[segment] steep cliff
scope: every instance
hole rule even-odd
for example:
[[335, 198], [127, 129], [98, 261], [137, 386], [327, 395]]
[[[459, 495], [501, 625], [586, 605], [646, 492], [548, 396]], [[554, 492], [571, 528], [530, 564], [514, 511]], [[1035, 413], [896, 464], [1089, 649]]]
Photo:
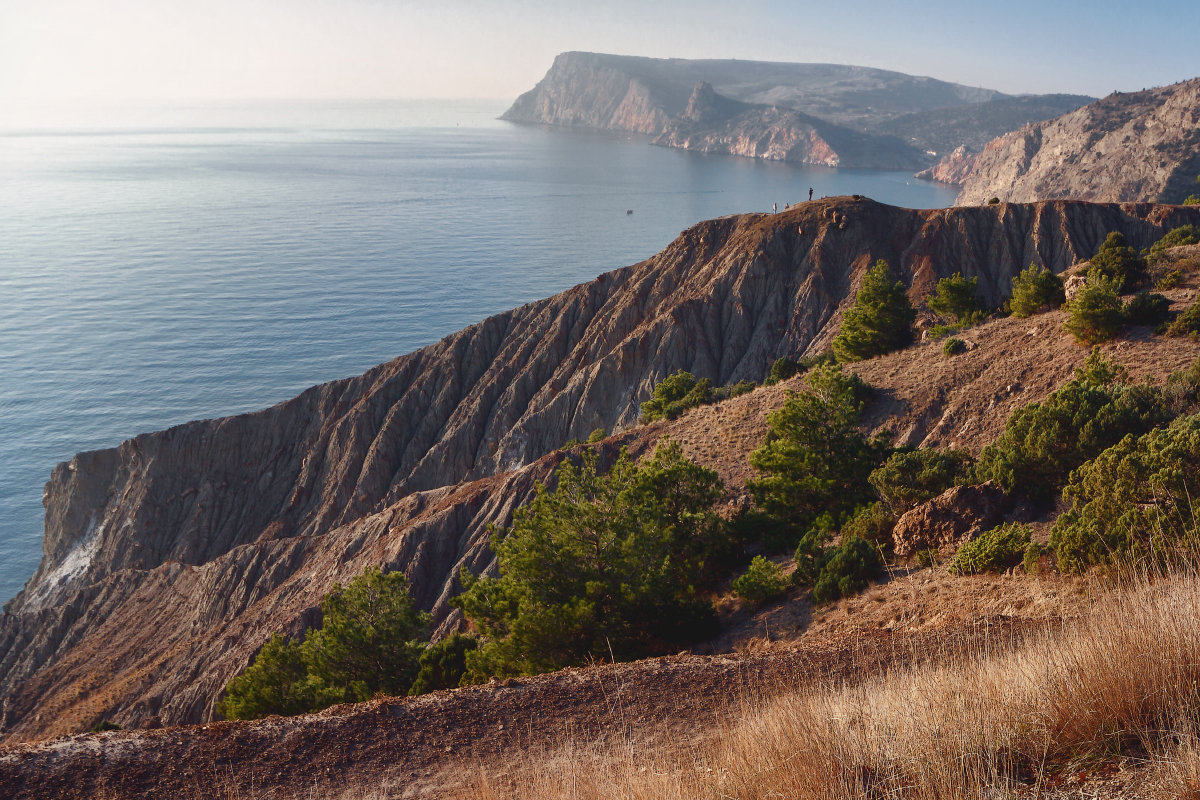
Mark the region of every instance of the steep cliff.
[[[1119, 230], [1141, 248], [1172, 226], [1200, 222], [1200, 209], [1143, 205], [1098, 205], [1064, 202], [911, 212], [855, 198], [800, 204], [787, 214], [731, 216], [693, 226], [659, 255], [554, 296], [487, 319], [435, 344], [352, 378], [315, 387], [288, 401], [254, 414], [197, 422], [137, 437], [113, 449], [80, 455], [57, 468], [46, 488], [45, 556], [35, 576], [0, 618], [0, 734], [13, 739], [78, 730], [103, 717], [140, 727], [208, 720], [220, 689], [274, 630], [297, 630], [311, 622], [320, 595], [371, 565], [384, 563], [409, 575], [417, 601], [445, 627], [454, 624], [448, 604], [460, 564], [479, 570], [488, 564], [487, 524], [506, 524], [513, 510], [554, 468], [560, 443], [595, 430], [631, 427], [653, 384], [680, 367], [720, 384], [761, 378], [775, 357], [825, 350], [863, 269], [880, 257], [890, 260], [922, 298], [940, 277], [959, 271], [975, 277], [990, 302], [999, 301], [1012, 275], [1034, 260], [1058, 271], [1092, 254], [1110, 230]], [[610, 453], [624, 441], [645, 449], [645, 429], [634, 429], [608, 443]]]
[[916, 169], [928, 162], [922, 153], [894, 138], [866, 135], [793, 110], [739, 103], [716, 94], [710, 84], [701, 81], [696, 87], [684, 113], [668, 122], [653, 143], [711, 154], [733, 155], [836, 167], [840, 166], [891, 169]]
[[1144, 201], [1177, 203], [1198, 189], [1196, 182], [1200, 171], [1200, 78], [1168, 86], [1134, 93], [1117, 93], [1048, 122], [1027, 126], [990, 142], [974, 160], [964, 179], [958, 205], [981, 204], [994, 196], [1012, 202], [1069, 197], [1103, 202]]
[[1092, 98], [1058, 95], [1013, 98], [991, 91], [883, 70], [844, 65], [771, 63], [750, 61], [659, 59], [572, 52], [559, 55], [541, 82], [516, 100], [501, 119], [518, 122], [633, 132], [655, 136], [659, 144], [707, 152], [839, 166], [914, 170], [930, 163], [929, 149], [940, 152], [962, 144], [975, 149], [994, 136], [1075, 108]]

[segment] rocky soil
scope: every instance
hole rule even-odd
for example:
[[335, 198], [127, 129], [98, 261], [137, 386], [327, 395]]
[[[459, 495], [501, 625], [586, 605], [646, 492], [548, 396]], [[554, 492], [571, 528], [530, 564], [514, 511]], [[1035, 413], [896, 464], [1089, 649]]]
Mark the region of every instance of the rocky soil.
[[1105, 202], [1144, 201], [1178, 203], [1190, 194], [1200, 194], [1200, 78], [1134, 93], [1117, 93], [1058, 118], [1025, 127], [991, 141], [966, 169], [948, 162], [935, 169], [934, 178], [964, 185], [956, 203], [960, 205], [978, 205], [993, 197], [1009, 202], [1027, 202], [1034, 199], [1071, 198]]
[[[1120, 230], [1141, 248], [1177, 224], [1200, 222], [1200, 209], [1144, 205], [1037, 204], [926, 211], [891, 208], [864, 199], [843, 198], [803, 204], [784, 214], [729, 217], [692, 227], [658, 256], [548, 299], [507, 312], [352, 379], [326, 384], [262, 412], [180, 426], [60, 464], [47, 488], [46, 556], [34, 579], [0, 616], [0, 732], [10, 741], [79, 732], [104, 719], [143, 728], [209, 721], [221, 689], [273, 631], [296, 632], [312, 622], [318, 599], [332, 587], [379, 563], [407, 573], [419, 605], [433, 611], [443, 633], [459, 622], [448, 606], [460, 565], [478, 572], [489, 565], [487, 524], [502, 524], [562, 457], [557, 447], [598, 427], [625, 431], [604, 444], [610, 458], [622, 444], [644, 452], [662, 434], [678, 438], [691, 456], [718, 467], [734, 495], [749, 473], [747, 455], [761, 440], [766, 412], [780, 404], [787, 386], [769, 387], [671, 422], [635, 428], [638, 405], [654, 383], [680, 367], [720, 384], [762, 377], [775, 357], [825, 351], [865, 267], [882, 257], [898, 268], [918, 301], [952, 271], [977, 276], [988, 302], [998, 302], [1012, 275], [1034, 260], [1059, 271], [1092, 254], [1109, 230]], [[969, 352], [948, 360], [937, 345], [918, 347], [855, 367], [879, 392], [869, 424], [892, 429], [898, 442], [977, 449], [993, 437], [1011, 410], [1058, 387], [1086, 354], [1061, 336], [1061, 316], [1049, 314], [1029, 320], [996, 320], [967, 332]], [[1112, 348], [1134, 375], [1161, 376], [1195, 358], [1195, 344], [1137, 334]]]

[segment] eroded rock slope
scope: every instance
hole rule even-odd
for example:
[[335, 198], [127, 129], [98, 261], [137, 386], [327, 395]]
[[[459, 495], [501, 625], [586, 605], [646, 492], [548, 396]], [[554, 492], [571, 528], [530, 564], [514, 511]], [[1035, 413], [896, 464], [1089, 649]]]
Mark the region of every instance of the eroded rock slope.
[[1049, 121], [1030, 125], [991, 141], [966, 169], [950, 165], [932, 177], [963, 184], [957, 205], [982, 204], [992, 197], [1011, 202], [1029, 202], [1036, 199], [1073, 198], [1104, 202], [1143, 201], [1179, 203], [1190, 194], [1200, 194], [1200, 78], [1168, 86], [1132, 93], [1118, 93]]
[[[1014, 274], [1033, 260], [1058, 271], [1092, 254], [1110, 230], [1120, 230], [1139, 248], [1174, 226], [1200, 222], [1200, 209], [1145, 205], [1096, 205], [1066, 202], [923, 211], [887, 207], [865, 199], [837, 198], [799, 205], [785, 214], [736, 216], [700, 223], [649, 260], [495, 317], [351, 379], [326, 384], [258, 413], [197, 422], [138, 437], [110, 450], [82, 454], [57, 468], [46, 488], [45, 556], [35, 576], [0, 617], [0, 734], [11, 740], [77, 731], [105, 718], [133, 727], [209, 720], [221, 689], [272, 632], [304, 628], [322, 594], [371, 565], [384, 563], [409, 575], [418, 604], [433, 611], [443, 630], [455, 623], [448, 604], [460, 565], [479, 570], [489, 565], [487, 524], [506, 524], [512, 512], [555, 467], [560, 444], [598, 428], [628, 429], [654, 383], [680, 367], [721, 384], [762, 377], [775, 357], [824, 351], [864, 269], [878, 258], [889, 259], [922, 298], [939, 278], [958, 271], [976, 277], [988, 300], [998, 302]], [[632, 431], [608, 442], [609, 455], [625, 440], [642, 449], [649, 443]]]

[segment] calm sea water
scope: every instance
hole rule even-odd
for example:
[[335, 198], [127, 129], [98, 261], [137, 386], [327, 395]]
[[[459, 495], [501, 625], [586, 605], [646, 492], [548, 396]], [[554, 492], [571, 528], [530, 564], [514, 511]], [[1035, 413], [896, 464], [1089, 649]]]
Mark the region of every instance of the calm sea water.
[[619, 136], [565, 133], [497, 122], [503, 103], [382, 102], [338, 104], [283, 104], [127, 109], [119, 125], [81, 115], [34, 130], [0, 127], [0, 602], [14, 595], [31, 575], [40, 557], [42, 487], [54, 465], [80, 451], [115, 445], [133, 435], [190, 420], [262, 408], [322, 381], [345, 377], [424, 345], [493, 313], [545, 296], [652, 254], [698, 220], [736, 212], [764, 211], [808, 196], [857, 193], [910, 208], [949, 205], [954, 193], [898, 173], [819, 169], [684, 153]]

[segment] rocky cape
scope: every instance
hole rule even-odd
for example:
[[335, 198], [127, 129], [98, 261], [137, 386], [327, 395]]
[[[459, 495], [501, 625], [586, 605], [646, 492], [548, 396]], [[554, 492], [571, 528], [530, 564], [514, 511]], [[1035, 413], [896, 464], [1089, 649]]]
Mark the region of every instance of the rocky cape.
[[957, 205], [981, 204], [993, 197], [1012, 202], [1028, 202], [1035, 199], [1072, 198], [1104, 202], [1182, 202], [1189, 194], [1200, 194], [1200, 77], [1173, 85], [1132, 93], [1117, 93], [1052, 120], [1026, 126], [991, 141], [978, 155], [954, 154], [923, 176], [963, 186]]
[[[1000, 302], [1014, 274], [1033, 261], [1059, 271], [1091, 256], [1109, 231], [1121, 230], [1137, 248], [1147, 246], [1172, 226], [1200, 223], [1200, 208], [1063, 202], [920, 211], [885, 206], [863, 198], [835, 198], [798, 205], [785, 214], [733, 216], [697, 224], [656, 256], [546, 299], [506, 312], [351, 379], [324, 384], [261, 412], [198, 422], [136, 437], [112, 449], [81, 454], [56, 468], [45, 490], [44, 558], [35, 575], [0, 617], [0, 736], [13, 741], [84, 730], [104, 718], [132, 728], [210, 721], [221, 689], [274, 631], [298, 632], [315, 621], [320, 596], [375, 564], [405, 572], [420, 606], [433, 612], [440, 635], [461, 622], [449, 605], [460, 567], [488, 569], [488, 524], [502, 525], [562, 458], [562, 444], [600, 427], [623, 432], [604, 442], [608, 458], [624, 443], [644, 452], [663, 428], [636, 426], [639, 406], [656, 382], [681, 367], [719, 384], [762, 379], [773, 359], [825, 351], [862, 275], [877, 258], [890, 260], [918, 300], [954, 271], [976, 277], [988, 302]], [[943, 442], [948, 391], [917, 406], [895, 398], [880, 425], [892, 425], [908, 444]], [[737, 459], [713, 450], [695, 454], [722, 467], [733, 496], [740, 492], [747, 442]]]
[[1010, 97], [994, 91], [865, 67], [822, 64], [794, 64], [728, 60], [657, 59], [574, 52], [559, 55], [544, 78], [533, 89], [520, 96], [501, 118], [509, 121], [637, 133], [652, 137], [656, 144], [698, 151], [831, 166], [901, 169], [918, 169], [929, 164], [934, 154], [963, 144], [976, 149], [994, 136], [1080, 106], [1093, 98], [1069, 95]]

